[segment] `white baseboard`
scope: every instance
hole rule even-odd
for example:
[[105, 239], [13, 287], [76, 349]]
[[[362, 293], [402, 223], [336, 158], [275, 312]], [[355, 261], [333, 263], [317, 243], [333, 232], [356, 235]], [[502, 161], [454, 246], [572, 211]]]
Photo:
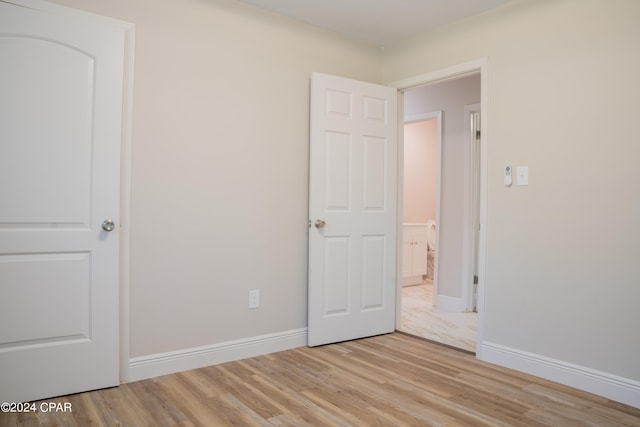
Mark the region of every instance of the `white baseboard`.
[[640, 382], [558, 360], [496, 344], [484, 341], [480, 346], [478, 357], [482, 360], [530, 374], [608, 398], [625, 404], [640, 408]]
[[[530, 374], [602, 396], [640, 409], [640, 382], [558, 360], [485, 341], [479, 345], [478, 357], [482, 360]], [[211, 345], [139, 357], [130, 359], [129, 370], [129, 381], [135, 381], [242, 359], [305, 346], [307, 342], [307, 328], [303, 328], [284, 332], [253, 337]]]
[[406, 276], [402, 278], [402, 286], [408, 286], [417, 285], [421, 284], [423, 280], [421, 275], [417, 275], [419, 276]]
[[130, 359], [129, 368], [129, 381], [135, 381], [203, 367], [257, 356], [299, 347], [307, 345], [307, 328], [302, 328], [283, 332], [258, 336], [211, 345], [133, 358]]
[[443, 295], [436, 295], [436, 306], [439, 310], [451, 312], [464, 312], [466, 308], [464, 302], [462, 298], [454, 297]]

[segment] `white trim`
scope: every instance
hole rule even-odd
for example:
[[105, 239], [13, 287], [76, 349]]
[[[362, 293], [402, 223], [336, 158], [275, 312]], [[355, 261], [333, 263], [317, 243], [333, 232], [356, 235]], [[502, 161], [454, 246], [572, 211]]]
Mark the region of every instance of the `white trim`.
[[[488, 186], [487, 170], [488, 140], [489, 130], [487, 125], [489, 113], [488, 104], [488, 59], [486, 57], [478, 59], [391, 83], [388, 85], [401, 91], [417, 87], [446, 81], [474, 74], [480, 73], [481, 83], [481, 129], [481, 145], [480, 222], [481, 226], [478, 259], [478, 306], [476, 348], [477, 357], [482, 359], [481, 345], [484, 335], [485, 287], [489, 285], [486, 282], [487, 240], [488, 223], [487, 218], [488, 196], [487, 190]], [[399, 294], [402, 288], [398, 287]], [[400, 175], [398, 181], [402, 181]], [[395, 319], [399, 317], [398, 312]]]
[[70, 7], [44, 0], [2, 0], [8, 3], [36, 10], [60, 14], [73, 18], [73, 17], [77, 17], [85, 19], [94, 19], [96, 23], [103, 25], [110, 25], [119, 27], [125, 30], [128, 30], [134, 27], [134, 24], [125, 21]]
[[129, 369], [130, 381], [135, 381], [218, 364], [306, 346], [307, 342], [307, 328], [293, 330], [225, 342], [216, 344], [145, 356], [130, 359]]
[[404, 124], [406, 124], [423, 121], [431, 120], [436, 119], [441, 120], [442, 114], [442, 110], [435, 110], [435, 111], [424, 113], [415, 114], [409, 115], [404, 118]]
[[389, 86], [404, 90], [421, 86], [439, 83], [475, 74], [486, 71], [487, 63], [487, 57], [479, 59], [438, 70], [390, 83]]
[[397, 93], [397, 135], [397, 146], [398, 152], [397, 159], [396, 218], [396, 288], [395, 311], [395, 329], [398, 330], [401, 326], [402, 301], [403, 247], [403, 223], [404, 213], [403, 202], [404, 180], [404, 126], [399, 125], [404, 122], [404, 94], [400, 89]]
[[422, 281], [422, 275], [419, 275], [415, 276], [406, 276], [402, 277], [402, 287], [409, 286], [419, 285]]
[[477, 320], [477, 333], [476, 352], [481, 359], [481, 354], [478, 350], [484, 339], [485, 297], [485, 291], [489, 285], [486, 281], [486, 265], [488, 256], [487, 252], [488, 216], [488, 153], [489, 129], [488, 124], [489, 110], [488, 108], [489, 100], [488, 80], [489, 81], [488, 61], [486, 57], [481, 60], [477, 61], [480, 66], [481, 84], [481, 129], [480, 203], [479, 221], [480, 227], [478, 253], [478, 285], [477, 308], [478, 313]]
[[492, 363], [530, 374], [592, 393], [629, 405], [640, 408], [640, 382], [555, 359], [488, 342], [482, 342], [483, 360]]
[[464, 214], [463, 243], [462, 281], [461, 285], [462, 293], [462, 300], [465, 302], [463, 311], [473, 311], [473, 259], [474, 251], [473, 247], [474, 237], [474, 231], [472, 226], [474, 222], [473, 214], [480, 214], [474, 211], [473, 206], [473, 186], [475, 178], [472, 174], [473, 168], [472, 169], [471, 147], [475, 140], [471, 133], [470, 114], [477, 112], [481, 112], [480, 104], [473, 104], [464, 106], [464, 170], [464, 203], [463, 210]]
[[129, 382], [130, 332], [130, 254], [131, 232], [131, 181], [132, 159], [133, 109], [134, 68], [135, 48], [135, 24], [129, 24], [124, 27], [125, 35], [125, 53], [123, 85], [122, 141], [121, 150], [121, 186], [120, 201], [121, 205], [120, 218], [120, 292], [119, 296], [120, 306], [119, 326], [120, 338], [119, 342], [120, 348], [120, 382]]

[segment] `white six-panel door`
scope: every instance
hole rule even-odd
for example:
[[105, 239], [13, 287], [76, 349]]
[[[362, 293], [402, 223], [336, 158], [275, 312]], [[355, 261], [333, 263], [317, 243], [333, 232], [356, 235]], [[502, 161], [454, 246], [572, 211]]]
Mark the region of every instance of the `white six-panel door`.
[[[0, 402], [20, 402], [117, 385], [119, 380], [118, 307], [119, 188], [124, 47], [123, 28], [101, 24], [93, 17], [82, 18], [81, 14], [56, 13], [49, 5], [46, 12], [32, 8], [45, 3], [32, 1], [18, 6], [0, 1]], [[101, 227], [104, 220], [112, 220], [116, 227], [110, 233]]]
[[395, 326], [396, 254], [397, 130], [397, 91], [391, 88], [314, 72], [311, 83], [309, 277], [308, 324], [308, 344], [312, 346], [392, 332]]

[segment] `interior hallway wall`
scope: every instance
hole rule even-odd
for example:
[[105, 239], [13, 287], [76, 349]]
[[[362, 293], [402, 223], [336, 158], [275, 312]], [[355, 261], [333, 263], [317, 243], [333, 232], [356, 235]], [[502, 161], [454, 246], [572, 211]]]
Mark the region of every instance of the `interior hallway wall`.
[[[271, 14], [233, 0], [55, 0], [61, 4], [134, 23], [136, 27], [136, 47], [133, 114], [130, 333], [131, 357], [136, 357], [180, 350], [306, 327], [309, 104], [309, 81], [312, 70], [373, 82], [381, 82], [381, 55], [379, 50], [352, 43], [332, 33]], [[248, 310], [248, 290], [260, 289], [260, 309]]]
[[[640, 341], [638, 337], [640, 289], [637, 268], [640, 251], [640, 182], [636, 173], [640, 150], [637, 122], [640, 115], [640, 2], [633, 0], [595, 1], [571, 0], [553, 1], [525, 0], [459, 23], [384, 52], [385, 81], [392, 82], [486, 57], [488, 64], [488, 129], [488, 205], [486, 279], [484, 299], [484, 341], [631, 380], [640, 381]], [[503, 186], [504, 163], [529, 166], [529, 186]]]

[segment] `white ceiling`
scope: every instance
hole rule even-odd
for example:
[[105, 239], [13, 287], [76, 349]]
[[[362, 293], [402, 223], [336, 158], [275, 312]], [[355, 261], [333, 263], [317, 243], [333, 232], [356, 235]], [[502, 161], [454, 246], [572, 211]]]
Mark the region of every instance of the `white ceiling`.
[[244, 2], [330, 30], [343, 34], [352, 39], [379, 47], [390, 46], [410, 37], [428, 32], [434, 29], [483, 12], [507, 3], [513, 0], [239, 0]]

